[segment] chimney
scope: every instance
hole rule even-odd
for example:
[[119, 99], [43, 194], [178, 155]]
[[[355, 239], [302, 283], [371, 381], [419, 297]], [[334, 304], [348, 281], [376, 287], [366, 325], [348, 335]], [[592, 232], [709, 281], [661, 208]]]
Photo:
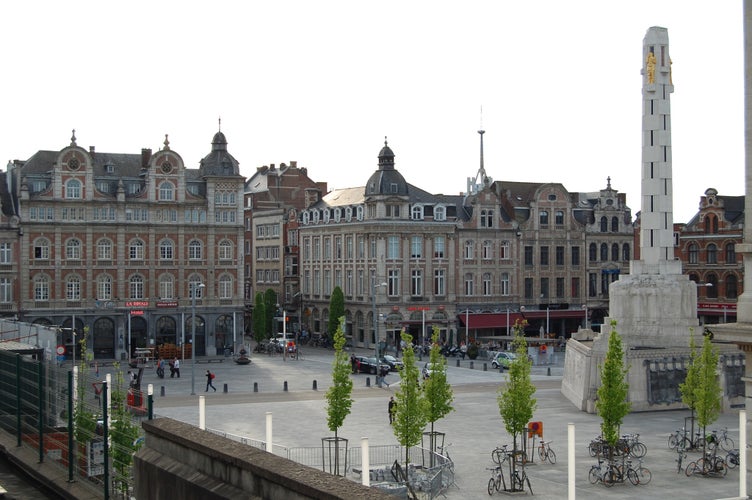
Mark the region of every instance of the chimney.
[[90, 146], [89, 149], [90, 154], [93, 155], [95, 152], [95, 146]]
[[145, 169], [146, 167], [147, 169], [151, 156], [152, 152], [150, 148], [142, 148], [141, 153], [141, 167]]
[[293, 168], [297, 168], [297, 161], [290, 161], [290, 167]]

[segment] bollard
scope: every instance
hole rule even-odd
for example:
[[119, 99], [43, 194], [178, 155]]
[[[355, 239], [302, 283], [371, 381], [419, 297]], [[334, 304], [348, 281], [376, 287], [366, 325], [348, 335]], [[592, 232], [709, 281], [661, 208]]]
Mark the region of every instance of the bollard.
[[460, 367], [460, 359], [457, 359], [456, 362], [456, 367]]
[[165, 386], [161, 386], [160, 391], [160, 396], [163, 397], [165, 396]]
[[486, 372], [487, 370], [487, 363], [484, 362], [483, 365], [483, 371]]
[[253, 392], [255, 393], [259, 393], [258, 382], [254, 382], [253, 388]]
[[370, 387], [371, 385], [370, 381], [370, 377], [367, 377], [366, 380], [366, 387]]
[[474, 361], [471, 360], [470, 363], [470, 368], [471, 370], [474, 369]]
[[551, 369], [549, 366], [547, 369], [547, 376], [551, 376]]
[[317, 389], [317, 382], [314, 378], [312, 385], [312, 390], [316, 391]]
[[283, 387], [283, 391], [286, 392], [288, 391], [288, 382], [286, 381], [284, 381]]
[[223, 385], [223, 393], [227, 394], [228, 392], [228, 385], [229, 384], [225, 383]]

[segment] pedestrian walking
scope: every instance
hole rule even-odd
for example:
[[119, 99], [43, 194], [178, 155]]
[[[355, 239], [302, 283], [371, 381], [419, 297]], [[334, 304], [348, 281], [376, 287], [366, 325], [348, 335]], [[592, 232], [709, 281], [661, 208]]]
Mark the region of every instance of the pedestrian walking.
[[177, 378], [180, 378], [180, 360], [176, 357], [175, 357], [172, 364], [172, 369], [171, 378], [173, 378], [173, 376], [177, 376]]
[[395, 397], [391, 396], [388, 405], [388, 414], [390, 426], [393, 422], [394, 414], [394, 409], [396, 405], [396, 401], [395, 403], [394, 398]]
[[205, 391], [207, 393], [210, 386], [216, 393], [216, 388], [213, 384], [213, 379], [215, 378], [215, 374], [214, 374], [207, 369], [206, 371], [207, 383]]

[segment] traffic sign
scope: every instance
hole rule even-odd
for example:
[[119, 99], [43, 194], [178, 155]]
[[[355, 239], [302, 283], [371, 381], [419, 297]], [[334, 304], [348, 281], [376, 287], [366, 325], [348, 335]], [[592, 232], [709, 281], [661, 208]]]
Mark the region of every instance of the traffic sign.
[[58, 345], [56, 349], [56, 353], [61, 356], [65, 354], [66, 350], [65, 346], [63, 345]]

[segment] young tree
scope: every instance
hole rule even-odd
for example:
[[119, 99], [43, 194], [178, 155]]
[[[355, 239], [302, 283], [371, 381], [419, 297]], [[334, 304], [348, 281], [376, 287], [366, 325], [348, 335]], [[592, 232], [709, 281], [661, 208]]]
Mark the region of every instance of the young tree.
[[423, 385], [423, 392], [425, 400], [426, 418], [430, 424], [431, 450], [435, 451], [436, 444], [434, 438], [435, 434], [434, 427], [435, 422], [444, 417], [455, 408], [452, 407], [453, 397], [453, 392], [451, 387], [447, 381], [446, 366], [447, 364], [445, 356], [440, 354], [440, 347], [438, 343], [439, 333], [439, 328], [434, 324], [433, 331], [429, 362], [433, 369], [431, 376], [424, 380]]
[[277, 311], [277, 293], [272, 289], [267, 289], [264, 295], [264, 303], [265, 325], [265, 332], [268, 338], [273, 337], [276, 332], [274, 330], [274, 318]]
[[111, 394], [112, 414], [110, 431], [111, 443], [110, 453], [112, 466], [115, 474], [113, 480], [116, 489], [124, 495], [128, 492], [128, 486], [131, 481], [130, 475], [132, 471], [133, 455], [142, 446], [142, 440], [139, 440], [141, 427], [133, 421], [127, 405], [127, 390], [124, 383], [123, 374], [118, 363], [114, 363], [115, 377]]
[[[714, 422], [720, 414], [722, 406], [722, 390], [717, 375], [718, 364], [719, 358], [718, 351], [713, 347], [709, 336], [705, 335], [703, 341], [703, 347], [697, 360], [698, 366], [698, 377], [694, 392], [696, 410], [697, 414], [698, 426], [703, 428], [703, 437], [705, 437], [705, 431], [706, 427]], [[706, 440], [703, 438], [703, 448]]]
[[267, 338], [266, 321], [266, 314], [263, 293], [257, 292], [255, 299], [255, 304], [253, 312], [253, 335], [256, 342], [260, 344], [262, 342]]
[[517, 321], [513, 327], [514, 334], [513, 347], [517, 357], [509, 365], [509, 377], [505, 387], [501, 386], [498, 390], [497, 401], [500, 413], [506, 429], [513, 438], [513, 451], [516, 456], [517, 448], [517, 437], [524, 434], [528, 422], [532, 419], [534, 411], [537, 405], [537, 401], [533, 396], [536, 390], [530, 379], [531, 363], [527, 353], [527, 345], [524, 335], [524, 323]]
[[345, 315], [344, 298], [342, 290], [339, 286], [335, 286], [331, 294], [329, 306], [329, 316], [330, 320], [328, 326], [329, 337], [332, 339], [339, 325], [336, 319]]
[[697, 349], [694, 334], [694, 329], [691, 327], [689, 344], [690, 350], [690, 357], [689, 364], [684, 382], [679, 385], [679, 389], [682, 397], [682, 401], [691, 411], [691, 425], [690, 436], [694, 435], [695, 412], [697, 400], [695, 391], [699, 382], [699, 365], [697, 361]]
[[334, 333], [334, 360], [332, 366], [332, 384], [326, 393], [327, 405], [327, 422], [329, 430], [334, 432], [335, 452], [335, 475], [339, 473], [339, 443], [338, 430], [343, 424], [345, 417], [350, 414], [353, 401], [352, 396], [353, 382], [350, 376], [351, 366], [348, 354], [343, 350], [345, 343], [344, 331], [345, 317], [339, 316], [338, 327]]
[[409, 448], [419, 444], [426, 421], [425, 397], [420, 385], [420, 371], [416, 364], [415, 354], [412, 345], [412, 336], [402, 329], [401, 337], [406, 346], [403, 352], [403, 365], [399, 370], [401, 381], [400, 387], [395, 396], [396, 404], [393, 411], [393, 430], [398, 442], [405, 447], [405, 470], [407, 470], [410, 461]]
[[626, 380], [628, 369], [624, 362], [624, 355], [621, 338], [615, 329], [616, 321], [612, 319], [608, 348], [604, 362], [601, 368], [601, 385], [597, 392], [596, 410], [602, 420], [601, 427], [602, 438], [610, 445], [608, 449], [613, 450], [619, 438], [619, 431], [623, 418], [631, 411], [631, 404], [627, 399], [629, 386]]

